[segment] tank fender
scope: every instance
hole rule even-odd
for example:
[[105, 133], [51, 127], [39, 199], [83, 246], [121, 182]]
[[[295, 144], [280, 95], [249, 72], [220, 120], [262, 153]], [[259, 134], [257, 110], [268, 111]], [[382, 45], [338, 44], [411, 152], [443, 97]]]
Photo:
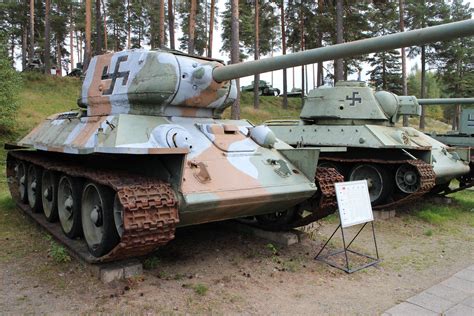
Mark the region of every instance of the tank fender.
[[316, 170], [320, 152], [320, 148], [312, 148], [308, 147], [306, 148], [301, 148], [277, 149], [280, 153], [302, 172], [308, 179], [315, 179]]
[[447, 147], [446, 150], [454, 156], [457, 160], [461, 160], [466, 162], [470, 162], [471, 161], [470, 156], [471, 158], [471, 149], [468, 147]]

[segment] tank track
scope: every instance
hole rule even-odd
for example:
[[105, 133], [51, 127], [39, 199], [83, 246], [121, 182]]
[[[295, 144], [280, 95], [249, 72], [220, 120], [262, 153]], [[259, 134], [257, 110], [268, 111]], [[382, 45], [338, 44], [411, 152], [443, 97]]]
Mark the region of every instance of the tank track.
[[[315, 178], [315, 183], [318, 189], [316, 193], [313, 197], [292, 209], [286, 211], [294, 213], [294, 214], [287, 222], [263, 223], [254, 220], [244, 219], [240, 219], [240, 221], [248, 225], [259, 227], [266, 230], [271, 230], [275, 231], [286, 230], [307, 225], [327, 216], [335, 212], [337, 208], [337, 201], [334, 183], [344, 181], [343, 176], [334, 168], [317, 167]], [[311, 212], [311, 213], [303, 217], [305, 209]]]
[[[67, 237], [60, 238], [56, 232], [54, 236], [61, 241], [71, 250], [80, 257], [90, 263], [112, 261], [149, 254], [159, 247], [174, 239], [176, 225], [179, 221], [178, 214], [178, 204], [176, 196], [170, 184], [160, 180], [116, 170], [97, 170], [76, 164], [59, 160], [39, 152], [27, 151], [9, 151], [7, 161], [7, 175], [10, 191], [15, 202], [24, 210], [34, 215], [30, 207], [20, 201], [13, 160], [35, 164], [45, 169], [63, 173], [70, 176], [84, 178], [111, 188], [117, 193], [124, 210], [123, 220], [124, 230], [120, 242], [107, 254], [98, 258], [85, 254], [83, 249], [77, 246], [77, 242], [70, 242]], [[41, 225], [49, 230], [50, 225]], [[37, 221], [37, 216], [31, 216]], [[60, 226], [56, 222], [55, 226]]]
[[316, 171], [315, 182], [319, 191], [310, 201], [312, 205], [312, 213], [291, 223], [289, 228], [294, 228], [304, 226], [323, 218], [335, 212], [338, 206], [336, 196], [335, 183], [344, 181], [344, 177], [336, 169], [332, 168], [318, 167]]
[[425, 194], [431, 191], [431, 189], [435, 186], [435, 182], [436, 174], [434, 173], [432, 165], [425, 162], [421, 160], [415, 160], [411, 159], [405, 160], [393, 160], [371, 159], [349, 159], [339, 158], [325, 157], [320, 159], [322, 160], [335, 162], [356, 163], [374, 163], [386, 165], [389, 164], [409, 164], [416, 168], [421, 177], [420, 178], [420, 188], [415, 192], [395, 201], [384, 204], [373, 206], [373, 209], [382, 209], [391, 207], [395, 207], [408, 202], [412, 201]]

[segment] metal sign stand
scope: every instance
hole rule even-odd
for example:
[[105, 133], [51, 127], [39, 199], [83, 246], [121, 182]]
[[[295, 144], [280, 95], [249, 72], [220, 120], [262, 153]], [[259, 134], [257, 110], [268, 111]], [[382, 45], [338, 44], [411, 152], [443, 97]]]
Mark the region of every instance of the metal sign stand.
[[[373, 215], [368, 188], [367, 180], [360, 180], [347, 182], [335, 183], [336, 196], [339, 208], [339, 214], [340, 222], [338, 226], [315, 257], [315, 260], [319, 260], [324, 262], [347, 273], [352, 273], [376, 264], [380, 262], [379, 254], [378, 250], [373, 221]], [[373, 239], [375, 247], [376, 257], [365, 254], [349, 249], [352, 244], [369, 222], [371, 222]], [[343, 249], [328, 254], [324, 256], [320, 256], [323, 251], [339, 229], [341, 229], [343, 245]], [[354, 268], [350, 265], [348, 253], [349, 253], [372, 260], [370, 262]], [[347, 245], [346, 238], [343, 228], [363, 224], [357, 233]], [[343, 253], [346, 261], [345, 266], [338, 265], [336, 262], [329, 260], [331, 257]]]
[[[346, 246], [344, 230], [340, 223], [338, 226], [315, 257], [315, 261], [316, 260], [322, 261], [333, 267], [337, 268], [346, 272], [347, 273], [352, 273], [376, 264], [381, 262], [379, 256], [375, 233], [374, 224], [371, 222], [373, 238], [375, 247], [376, 257], [373, 257], [369, 255], [357, 252], [357, 251], [349, 249], [349, 248], [361, 232], [366, 226], [367, 222], [362, 225], [362, 226], [357, 233], [352, 239]], [[341, 229], [343, 245], [344, 248], [328, 254], [324, 256], [319, 256], [322, 252], [338, 230]], [[348, 256], [348, 252], [363, 257], [373, 260], [365, 264], [357, 267], [351, 267]], [[341, 266], [334, 262], [329, 260], [330, 257], [340, 254], [340, 253], [344, 252], [346, 262], [345, 266]]]

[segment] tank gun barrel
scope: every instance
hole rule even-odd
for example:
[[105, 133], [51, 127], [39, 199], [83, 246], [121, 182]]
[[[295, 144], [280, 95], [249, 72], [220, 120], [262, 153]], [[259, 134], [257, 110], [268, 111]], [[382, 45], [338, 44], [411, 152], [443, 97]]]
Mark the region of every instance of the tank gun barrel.
[[404, 47], [427, 44], [433, 42], [449, 40], [456, 38], [470, 36], [474, 35], [474, 19], [461, 21], [404, 32], [387, 35], [345, 43], [303, 51], [286, 55], [229, 65], [222, 67], [218, 67], [213, 70], [213, 77], [215, 81], [220, 82], [271, 71], [314, 63], [384, 51]]
[[456, 104], [454, 105], [469, 104], [474, 104], [474, 98], [432, 98], [428, 99], [417, 99], [418, 103], [421, 105], [449, 105]]

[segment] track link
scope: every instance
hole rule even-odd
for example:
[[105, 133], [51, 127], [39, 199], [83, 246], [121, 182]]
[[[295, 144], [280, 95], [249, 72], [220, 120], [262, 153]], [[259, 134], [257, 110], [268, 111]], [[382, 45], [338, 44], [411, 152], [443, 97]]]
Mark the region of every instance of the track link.
[[[7, 177], [12, 196], [16, 203], [20, 205], [22, 209], [28, 208], [19, 198], [18, 185], [14, 169], [15, 161], [22, 161], [36, 165], [48, 170], [60, 172], [70, 176], [83, 178], [110, 187], [116, 192], [123, 207], [123, 220], [124, 230], [120, 242], [107, 254], [99, 258], [84, 255], [80, 249], [71, 249], [75, 253], [80, 255], [85, 260], [89, 262], [104, 262], [146, 255], [175, 238], [175, 225], [179, 222], [178, 213], [178, 204], [176, 196], [170, 184], [163, 181], [126, 172], [114, 170], [98, 170], [74, 163], [62, 161], [54, 157], [45, 155], [39, 152], [27, 151], [9, 151], [7, 161]], [[69, 248], [74, 247], [71, 243], [65, 243]]]

